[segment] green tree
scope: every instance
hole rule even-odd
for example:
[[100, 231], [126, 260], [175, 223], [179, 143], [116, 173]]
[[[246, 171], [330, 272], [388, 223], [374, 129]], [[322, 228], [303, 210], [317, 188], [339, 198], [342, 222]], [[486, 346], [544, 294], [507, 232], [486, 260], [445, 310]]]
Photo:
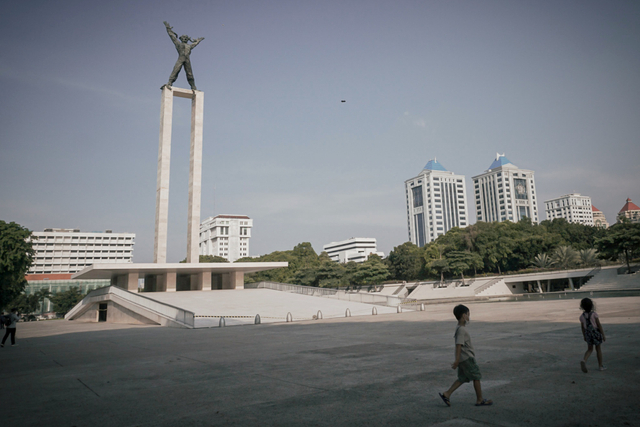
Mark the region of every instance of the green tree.
[[514, 250], [516, 243], [511, 232], [510, 227], [512, 223], [506, 222], [492, 223], [481, 233], [477, 237], [476, 242], [477, 252], [482, 259], [485, 266], [493, 270], [495, 268], [500, 275], [507, 264]]
[[536, 255], [532, 263], [532, 266], [543, 269], [550, 268], [554, 263], [554, 262], [546, 253], [542, 253], [537, 255]]
[[429, 265], [429, 268], [437, 272], [440, 276], [440, 282], [444, 282], [444, 273], [450, 271], [449, 264], [447, 260], [445, 259], [436, 259], [432, 261], [431, 261]]
[[593, 248], [589, 248], [591, 249], [582, 249], [578, 251], [580, 262], [582, 265], [589, 266], [597, 264], [597, 250]]
[[81, 293], [78, 287], [71, 287], [69, 290], [61, 292], [55, 294], [49, 298], [53, 305], [53, 309], [56, 313], [60, 315], [64, 315], [74, 307], [78, 303], [84, 298], [85, 294]]
[[245, 283], [253, 283], [263, 281], [271, 281], [283, 283], [289, 283], [294, 282], [298, 271], [307, 268], [315, 268], [319, 263], [319, 258], [309, 242], [304, 242], [295, 246], [292, 250], [284, 251], [277, 251], [255, 258], [244, 258], [238, 261], [245, 262], [288, 262], [288, 268], [279, 268], [245, 275]]
[[341, 283], [346, 274], [346, 267], [342, 264], [331, 260], [326, 252], [322, 252], [319, 257], [319, 265], [317, 268], [317, 286], [324, 287], [338, 287]]
[[31, 232], [27, 229], [14, 222], [8, 223], [4, 221], [0, 220], [0, 309], [6, 307], [9, 302], [19, 296], [24, 290], [27, 284], [25, 276], [33, 261], [34, 253], [31, 241]]
[[451, 251], [446, 254], [446, 261], [447, 261], [449, 270], [455, 275], [460, 275], [464, 284], [464, 272], [472, 269], [483, 268], [483, 262], [479, 255], [466, 251]]
[[386, 259], [392, 279], [408, 281], [417, 279], [419, 277], [423, 264], [422, 251], [415, 245], [411, 242], [406, 242], [401, 245], [393, 248]]
[[49, 299], [50, 298], [52, 294], [51, 293], [48, 289], [41, 289], [34, 294], [36, 297], [39, 305], [43, 310], [44, 308], [45, 299]]
[[568, 269], [574, 266], [578, 263], [579, 259], [579, 255], [572, 247], [568, 246], [559, 246], [555, 251], [552, 256], [554, 264], [563, 269]]
[[379, 256], [371, 254], [366, 261], [358, 264], [356, 269], [351, 278], [351, 279], [355, 285], [375, 285], [380, 283], [386, 279], [389, 275], [389, 270]]
[[38, 308], [39, 301], [37, 296], [34, 294], [29, 295], [22, 293], [18, 297], [14, 298], [8, 306], [12, 308], [16, 308], [20, 314], [29, 314], [35, 312]]
[[[199, 255], [199, 263], [226, 263], [230, 262], [226, 258], [218, 256], [208, 255]], [[181, 263], [186, 263], [186, 257], [180, 262]]]
[[622, 259], [627, 265], [628, 273], [631, 273], [630, 261], [640, 252], [640, 224], [625, 221], [617, 223], [607, 229], [606, 235], [597, 240], [597, 245], [601, 258], [613, 260]]
[[317, 286], [317, 272], [315, 268], [311, 267], [302, 268], [295, 272], [293, 279], [293, 283], [304, 286]]

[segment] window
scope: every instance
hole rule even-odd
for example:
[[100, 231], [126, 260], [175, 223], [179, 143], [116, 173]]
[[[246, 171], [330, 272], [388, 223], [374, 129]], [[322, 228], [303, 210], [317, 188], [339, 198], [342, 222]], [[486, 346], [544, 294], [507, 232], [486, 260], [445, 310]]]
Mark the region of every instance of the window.
[[413, 203], [413, 207], [415, 208], [424, 206], [423, 205], [422, 186], [417, 186], [413, 188], [412, 187]]

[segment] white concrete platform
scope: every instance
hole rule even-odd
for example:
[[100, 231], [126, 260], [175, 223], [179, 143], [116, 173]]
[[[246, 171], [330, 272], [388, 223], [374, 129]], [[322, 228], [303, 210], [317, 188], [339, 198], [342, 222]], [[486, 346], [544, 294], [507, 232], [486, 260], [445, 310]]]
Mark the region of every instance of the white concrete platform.
[[253, 324], [256, 314], [260, 315], [261, 323], [285, 322], [289, 312], [295, 321], [306, 320], [311, 320], [321, 312], [323, 319], [344, 317], [348, 308], [352, 316], [360, 316], [371, 315], [374, 307], [379, 314], [397, 313], [396, 308], [303, 295], [266, 289], [245, 289], [239, 290], [186, 291], [171, 293], [150, 292], [139, 294], [148, 298], [193, 312], [196, 316], [194, 327], [218, 327], [220, 317], [225, 317], [226, 325]]

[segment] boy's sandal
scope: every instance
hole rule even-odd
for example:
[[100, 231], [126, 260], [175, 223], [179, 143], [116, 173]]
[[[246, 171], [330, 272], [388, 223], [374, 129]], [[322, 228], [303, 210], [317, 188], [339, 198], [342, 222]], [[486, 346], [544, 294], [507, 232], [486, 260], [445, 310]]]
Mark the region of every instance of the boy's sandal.
[[494, 403], [490, 400], [484, 399], [479, 403], [476, 403], [475, 406], [490, 406]]
[[439, 393], [439, 395], [447, 406], [451, 406], [450, 399], [444, 396], [443, 394]]

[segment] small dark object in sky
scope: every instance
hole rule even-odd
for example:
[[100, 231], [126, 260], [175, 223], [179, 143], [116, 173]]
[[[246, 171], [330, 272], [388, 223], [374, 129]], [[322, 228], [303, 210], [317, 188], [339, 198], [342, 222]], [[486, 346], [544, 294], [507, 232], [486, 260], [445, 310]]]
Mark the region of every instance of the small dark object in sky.
[[345, 100], [341, 100], [342, 103], [345, 103], [347, 101]]

